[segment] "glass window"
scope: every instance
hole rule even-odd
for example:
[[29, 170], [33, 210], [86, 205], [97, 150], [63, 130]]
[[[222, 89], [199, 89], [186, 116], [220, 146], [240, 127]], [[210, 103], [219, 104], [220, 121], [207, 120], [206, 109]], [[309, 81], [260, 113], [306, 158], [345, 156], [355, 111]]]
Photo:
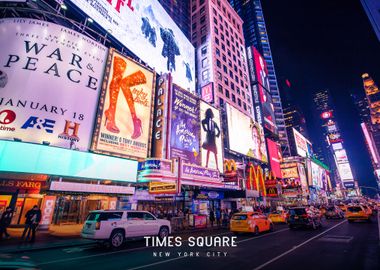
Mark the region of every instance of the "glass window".
[[144, 213], [144, 220], [155, 220], [155, 217], [149, 213]]
[[205, 17], [206, 19], [205, 15], [201, 17], [200, 22], [201, 24], [205, 23]]
[[202, 47], [201, 52], [202, 56], [205, 56], [207, 53], [207, 46], [203, 46], [205, 47]]
[[221, 98], [219, 98], [219, 103], [220, 107], [223, 107], [224, 105], [224, 100]]
[[235, 102], [236, 102], [236, 98], [234, 94], [232, 94], [232, 101]]
[[206, 26], [202, 26], [201, 29], [201, 35], [204, 35], [205, 34], [207, 30]]
[[202, 80], [204, 81], [208, 81], [209, 79], [209, 69], [207, 69], [203, 71], [202, 74]]
[[228, 90], [225, 90], [225, 96], [228, 98], [230, 98], [230, 94]]
[[216, 55], [219, 56], [220, 56], [220, 51], [217, 47], [216, 49]]
[[206, 41], [206, 36], [202, 36], [201, 40], [201, 44], [205, 43]]
[[218, 71], [217, 74], [217, 78], [220, 80], [222, 80], [222, 77], [221, 72]]
[[215, 42], [218, 46], [219, 44], [219, 39], [215, 37]]
[[218, 58], [216, 62], [218, 67], [221, 68], [221, 63], [219, 59]]
[[193, 23], [192, 26], [192, 30], [195, 30], [196, 28], [196, 23]]
[[238, 104], [241, 108], [242, 103], [241, 105], [241, 101], [238, 97]]
[[206, 14], [205, 13], [205, 7], [203, 6], [200, 10], [200, 15]]
[[144, 218], [144, 213], [140, 212], [128, 212], [127, 217], [128, 220], [143, 220]]
[[221, 93], [223, 93], [223, 89], [222, 85], [218, 84], [218, 91]]
[[209, 61], [207, 57], [203, 59], [202, 62], [202, 68], [208, 67], [209, 63]]
[[216, 27], [214, 27], [214, 30], [215, 34], [218, 34], [218, 28]]

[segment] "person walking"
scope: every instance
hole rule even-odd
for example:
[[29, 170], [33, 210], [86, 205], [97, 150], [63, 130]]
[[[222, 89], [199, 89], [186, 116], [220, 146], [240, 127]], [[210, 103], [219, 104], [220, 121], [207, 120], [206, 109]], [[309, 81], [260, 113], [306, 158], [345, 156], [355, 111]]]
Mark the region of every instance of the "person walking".
[[220, 228], [221, 226], [221, 212], [220, 208], [217, 208], [216, 212], [215, 213], [216, 220], [217, 224], [217, 227]]
[[3, 233], [8, 240], [10, 237], [9, 233], [7, 232], [7, 228], [10, 224], [13, 216], [13, 210], [11, 207], [7, 207], [5, 211], [2, 214], [0, 218], [0, 240], [2, 240], [3, 235]]
[[209, 219], [211, 224], [211, 228], [213, 228], [213, 225], [215, 221], [215, 217], [214, 210], [212, 209], [210, 210]]
[[[22, 236], [22, 240], [28, 240], [30, 235], [31, 232], [32, 234], [30, 241], [30, 242], [34, 242], [35, 240], [35, 233], [38, 225], [41, 219], [41, 211], [37, 205], [34, 205], [33, 208], [28, 211], [25, 216], [26, 220], [25, 223], [25, 227]], [[25, 237], [26, 234], [26, 239]]]

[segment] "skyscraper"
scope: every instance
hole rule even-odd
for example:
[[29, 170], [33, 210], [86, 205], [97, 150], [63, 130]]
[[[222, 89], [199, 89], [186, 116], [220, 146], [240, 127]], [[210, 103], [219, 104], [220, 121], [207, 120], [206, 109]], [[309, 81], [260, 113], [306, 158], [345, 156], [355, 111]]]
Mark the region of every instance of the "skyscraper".
[[307, 138], [309, 137], [308, 135], [305, 118], [302, 112], [298, 106], [289, 104], [284, 108], [284, 117], [286, 128], [288, 131], [294, 128]]
[[376, 0], [361, 0], [361, 2], [366, 13], [378, 38], [380, 42], [380, 1]]
[[366, 73], [362, 75], [363, 83], [364, 88], [366, 97], [363, 99], [356, 98], [355, 103], [362, 121], [361, 125], [365, 139], [366, 145], [370, 155], [371, 161], [374, 171], [374, 173], [377, 179], [380, 188], [380, 91], [372, 78]]
[[191, 31], [190, 0], [158, 0], [158, 1], [163, 7], [173, 20], [178, 26], [189, 40], [190, 40], [191, 35]]
[[290, 155], [289, 144], [285, 124], [281, 100], [271, 51], [266, 27], [262, 8], [260, 0], [229, 0], [231, 5], [243, 20], [244, 22], [243, 27], [246, 46], [254, 46], [263, 56], [267, 64], [269, 79], [270, 92], [274, 108], [275, 119], [278, 130], [280, 143], [283, 149], [283, 155]]
[[192, 14], [191, 41], [196, 49], [197, 76], [198, 74], [197, 87], [199, 93], [205, 101], [213, 104], [218, 107], [223, 107], [224, 103], [228, 103], [240, 111], [250, 116], [253, 116], [252, 101], [246, 56], [243, 32], [243, 21], [229, 4], [227, 0], [193, 0], [191, 8]]
[[354, 178], [346, 151], [344, 147], [344, 142], [336, 119], [331, 95], [328, 90], [323, 90], [315, 93], [313, 100], [322, 131], [323, 142], [322, 149], [326, 149], [325, 156], [326, 156], [328, 165], [331, 169], [335, 178], [335, 184], [341, 188], [348, 190], [355, 190], [355, 185]]

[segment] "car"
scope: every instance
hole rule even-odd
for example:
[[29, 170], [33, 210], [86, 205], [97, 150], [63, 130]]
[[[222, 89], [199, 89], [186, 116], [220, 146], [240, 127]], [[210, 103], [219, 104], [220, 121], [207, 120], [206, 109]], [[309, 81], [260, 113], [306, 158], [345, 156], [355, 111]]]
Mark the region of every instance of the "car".
[[285, 211], [274, 211], [268, 215], [268, 218], [274, 223], [286, 223], [287, 217], [287, 212]]
[[361, 204], [361, 205], [367, 213], [371, 216], [373, 213], [372, 209], [367, 205], [363, 204]]
[[289, 216], [287, 222], [290, 229], [293, 229], [299, 227], [310, 227], [314, 229], [316, 229], [323, 226], [322, 225], [320, 215], [314, 211], [310, 210], [309, 208], [303, 207], [295, 207], [289, 209]]
[[369, 222], [371, 221], [369, 213], [360, 205], [352, 205], [347, 207], [346, 216], [347, 220], [351, 223], [358, 220], [364, 220]]
[[264, 215], [260, 213], [256, 212], [240, 212], [234, 214], [231, 219], [230, 224], [230, 231], [235, 234], [243, 232], [247, 232], [257, 234], [261, 232], [268, 231], [274, 231], [274, 226], [272, 221]]
[[131, 238], [135, 238], [147, 236], [157, 236], [162, 239], [171, 234], [171, 228], [170, 221], [156, 218], [154, 215], [147, 211], [117, 210], [99, 210], [95, 211], [91, 211], [88, 216], [83, 226], [81, 233], [82, 238], [106, 242], [109, 242], [112, 247], [117, 248], [122, 246], [126, 239]]
[[336, 218], [343, 219], [345, 216], [343, 211], [338, 207], [334, 205], [335, 206], [331, 206], [327, 207], [325, 214], [326, 219], [331, 219]]

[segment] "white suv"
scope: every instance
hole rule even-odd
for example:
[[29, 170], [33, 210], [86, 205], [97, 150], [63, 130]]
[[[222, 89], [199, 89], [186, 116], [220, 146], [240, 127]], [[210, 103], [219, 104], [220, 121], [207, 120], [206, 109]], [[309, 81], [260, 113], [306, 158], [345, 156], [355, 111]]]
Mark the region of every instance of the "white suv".
[[131, 238], [156, 235], [162, 238], [168, 236], [171, 232], [170, 222], [168, 220], [158, 219], [153, 215], [147, 211], [117, 210], [100, 210], [98, 211], [91, 211], [88, 216], [83, 226], [81, 234], [82, 238], [97, 240], [109, 241], [112, 247], [118, 248], [123, 244], [126, 238]]

